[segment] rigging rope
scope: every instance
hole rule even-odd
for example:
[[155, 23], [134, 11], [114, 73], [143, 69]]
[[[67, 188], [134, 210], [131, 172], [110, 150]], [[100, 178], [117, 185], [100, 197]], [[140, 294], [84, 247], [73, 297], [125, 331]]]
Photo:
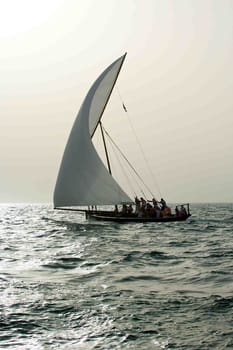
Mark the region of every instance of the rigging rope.
[[[143, 190], [140, 186], [138, 182], [137, 174], [135, 178], [134, 177], [135, 186], [133, 186], [133, 182], [132, 179], [130, 179], [122, 164], [122, 160], [119, 156], [119, 151], [116, 146], [116, 145], [113, 144], [112, 140], [109, 139], [110, 143], [110, 144], [118, 162], [120, 165], [122, 172], [127, 180], [128, 184], [132, 191], [135, 197], [140, 193], [145, 199], [146, 197], [146, 196]], [[106, 135], [107, 137], [109, 136], [107, 135]], [[136, 187], [136, 192], [135, 190]], [[117, 152], [118, 150], [118, 154]]]
[[[109, 139], [114, 145], [122, 156], [133, 171], [136, 175], [141, 181], [145, 187], [152, 196], [153, 197], [154, 197], [153, 193], [151, 191], [148, 186], [147, 186], [142, 178], [138, 173], [136, 170], [129, 161], [118, 146], [113, 140], [109, 134], [103, 126], [103, 129], [105, 133]], [[142, 193], [144, 193], [142, 189], [141, 188]], [[146, 198], [145, 194], [144, 195]]]
[[[154, 173], [153, 173], [148, 161], [146, 157], [139, 139], [137, 135], [134, 127], [130, 118], [129, 113], [124, 103], [118, 88], [117, 87], [117, 91], [122, 104], [124, 110], [127, 115], [128, 120], [135, 137], [136, 140], [140, 149], [142, 155], [147, 166], [147, 168], [149, 172], [155, 187], [156, 187], [158, 191], [161, 198], [162, 198], [162, 196], [158, 183], [156, 182]], [[154, 194], [153, 197], [155, 197]]]
[[[113, 144], [111, 141], [110, 143], [112, 151], [114, 154], [118, 162], [125, 177], [127, 181], [127, 183], [130, 188], [131, 192], [133, 192], [135, 198], [136, 194], [136, 193], [134, 189], [131, 181], [130, 180], [128, 175], [123, 166], [121, 160], [120, 162], [119, 156], [116, 151], [114, 147], [113, 148]], [[104, 131], [107, 137], [107, 135], [105, 129]], [[115, 171], [114, 172], [115, 174]]]

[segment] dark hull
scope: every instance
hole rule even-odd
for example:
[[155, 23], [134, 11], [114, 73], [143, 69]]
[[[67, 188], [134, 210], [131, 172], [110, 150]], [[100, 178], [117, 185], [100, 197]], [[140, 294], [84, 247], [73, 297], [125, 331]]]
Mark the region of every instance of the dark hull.
[[104, 221], [109, 221], [121, 223], [137, 223], [156, 222], [162, 223], [165, 222], [176, 222], [183, 221], [188, 220], [186, 219], [192, 215], [190, 214], [186, 216], [180, 217], [178, 217], [174, 216], [161, 218], [149, 217], [126, 216], [119, 216], [103, 215], [95, 213], [96, 214], [89, 214], [89, 217], [97, 220]]

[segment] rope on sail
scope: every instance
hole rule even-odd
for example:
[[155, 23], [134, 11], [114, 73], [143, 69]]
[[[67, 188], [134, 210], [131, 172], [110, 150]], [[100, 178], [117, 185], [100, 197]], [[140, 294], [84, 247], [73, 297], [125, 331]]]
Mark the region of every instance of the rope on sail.
[[132, 179], [130, 179], [126, 171], [125, 172], [125, 168], [122, 164], [122, 160], [119, 156], [119, 148], [118, 150], [116, 144], [113, 143], [112, 138], [111, 140], [107, 134], [106, 135], [109, 139], [112, 150], [115, 156], [117, 161], [121, 168], [121, 170], [127, 181], [128, 185], [132, 191], [132, 192], [134, 195], [135, 198], [138, 194], [139, 192], [144, 198], [148, 198], [147, 197], [145, 193], [139, 184], [137, 180], [138, 179], [137, 174], [134, 180], [137, 189], [135, 192], [135, 188], [133, 185]]
[[[125, 160], [130, 167], [136, 175], [140, 180], [145, 187], [151, 195], [153, 198], [154, 196], [153, 194], [142, 178], [138, 173], [136, 170], [129, 161], [123, 153], [119, 147], [114, 141], [104, 127], [103, 128], [103, 129], [105, 133], [109, 139], [114, 145], [117, 149], [121, 155]], [[141, 188], [142, 194], [143, 192]]]
[[[112, 151], [114, 154], [118, 163], [120, 166], [121, 170], [125, 177], [128, 185], [130, 189], [134, 195], [135, 198], [136, 194], [136, 193], [133, 187], [132, 182], [133, 181], [130, 181], [129, 177], [123, 166], [121, 161], [119, 157], [119, 155], [116, 151], [116, 149], [112, 146], [114, 146], [112, 142], [111, 141], [110, 139], [110, 144]], [[104, 131], [106, 134], [105, 130]], [[107, 137], [107, 134], [106, 135]], [[114, 172], [115, 174], [115, 171]]]
[[[134, 180], [130, 179], [127, 173], [127, 171], [125, 171], [125, 168], [122, 163], [122, 158], [119, 157], [119, 151], [110, 139], [109, 139], [112, 149], [117, 161], [121, 168], [121, 170], [125, 177], [130, 188], [131, 188], [132, 192], [134, 195], [134, 197], [138, 196], [139, 192], [144, 198], [148, 198], [147, 197], [145, 193], [139, 184], [137, 175], [135, 175]], [[135, 183], [135, 186], [133, 186], [133, 183]], [[136, 191], [135, 189], [136, 187]]]
[[[98, 141], [99, 147], [101, 144], [102, 148], [102, 153], [101, 151], [102, 156], [101, 159], [105, 158], [104, 165], [105, 163], [106, 169], [108, 166], [107, 157], [103, 157], [103, 153], [105, 153], [106, 156], [106, 151], [107, 145], [106, 143], [107, 139], [105, 142], [105, 146], [103, 140], [104, 139], [103, 134], [104, 134], [107, 136], [104, 128], [102, 123], [100, 122], [102, 125], [99, 125], [99, 129], [98, 127], [97, 129], [94, 136], [95, 137], [95, 141], [96, 145]], [[111, 162], [111, 169], [113, 164], [112, 163], [110, 158], [111, 156], [111, 155], [108, 151], [108, 160], [110, 164]], [[112, 150], [116, 156], [117, 158], [117, 155], [112, 145], [112, 143], [109, 143], [111, 147]], [[117, 191], [117, 188], [113, 187], [115, 192], [119, 194], [119, 188]], [[129, 179], [128, 178], [128, 182], [129, 186], [132, 185]], [[118, 162], [122, 168], [122, 165], [118, 159]], [[127, 175], [125, 172], [125, 176], [127, 177]], [[112, 172], [111, 170], [111, 174], [112, 176]], [[132, 192], [134, 193], [134, 189]], [[123, 167], [122, 170], [123, 172]], [[132, 186], [131, 188], [132, 191]]]
[[[117, 91], [122, 104], [122, 106], [124, 110], [127, 115], [128, 120], [135, 137], [136, 140], [140, 149], [142, 155], [144, 159], [146, 165], [151, 177], [155, 187], [156, 187], [158, 191], [161, 198], [162, 198], [162, 194], [161, 193], [160, 188], [156, 180], [155, 181], [155, 176], [152, 170], [146, 157], [139, 139], [137, 135], [134, 127], [132, 122], [128, 111], [123, 100], [119, 91], [118, 87], [117, 86]], [[154, 194], [153, 197], [155, 197]]]

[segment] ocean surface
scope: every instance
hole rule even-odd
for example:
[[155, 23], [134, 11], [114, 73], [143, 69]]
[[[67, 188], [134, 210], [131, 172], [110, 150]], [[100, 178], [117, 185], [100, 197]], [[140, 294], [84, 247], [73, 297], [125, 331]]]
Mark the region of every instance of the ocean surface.
[[139, 350], [162, 349], [219, 349], [233, 349], [233, 204], [200, 204], [191, 205], [192, 216], [187, 222], [171, 223], [119, 224], [88, 221], [79, 213], [55, 211], [48, 205], [12, 205], [0, 205], [0, 349], [34, 350], [51, 349], [65, 350], [86, 349], [135, 349]]

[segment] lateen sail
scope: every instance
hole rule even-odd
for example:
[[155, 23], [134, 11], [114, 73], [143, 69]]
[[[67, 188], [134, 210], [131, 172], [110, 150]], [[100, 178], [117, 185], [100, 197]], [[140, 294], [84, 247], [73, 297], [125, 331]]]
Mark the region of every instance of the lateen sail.
[[124, 60], [125, 54], [109, 66], [99, 77], [94, 83], [90, 89], [81, 107], [73, 126], [66, 146], [58, 175], [54, 193], [54, 207], [60, 207], [82, 205], [108, 205], [133, 201], [128, 196], [109, 173], [98, 154], [92, 142], [92, 137], [103, 113], [114, 86]]

